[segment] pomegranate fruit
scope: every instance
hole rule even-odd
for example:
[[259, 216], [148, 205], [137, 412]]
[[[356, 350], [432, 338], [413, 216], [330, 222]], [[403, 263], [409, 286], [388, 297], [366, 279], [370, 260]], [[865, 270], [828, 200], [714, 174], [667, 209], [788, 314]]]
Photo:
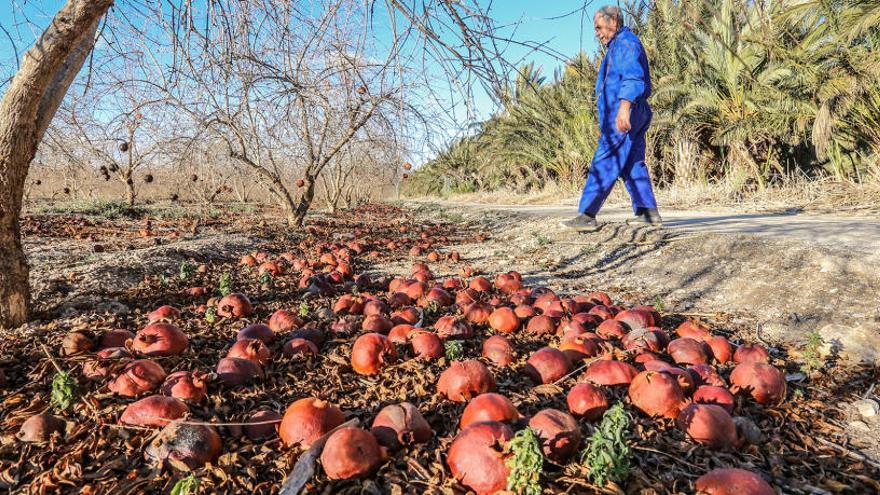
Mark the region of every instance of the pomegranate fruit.
[[281, 309], [279, 309], [271, 315], [268, 321], [268, 327], [275, 333], [281, 333], [293, 330], [299, 328], [304, 324], [303, 320], [291, 312]]
[[264, 365], [269, 362], [271, 354], [269, 350], [261, 340], [247, 338], [236, 341], [227, 353], [227, 357], [232, 358], [241, 358], [250, 360], [260, 365]]
[[119, 423], [136, 426], [163, 426], [176, 419], [180, 419], [189, 412], [187, 405], [182, 401], [175, 398], [162, 395], [152, 395], [139, 400], [127, 406], [120, 418]]
[[188, 338], [178, 327], [172, 324], [164, 323], [153, 323], [137, 332], [132, 344], [132, 349], [137, 352], [150, 356], [168, 356], [180, 354], [188, 347]]
[[646, 371], [640, 373], [633, 379], [628, 391], [628, 395], [634, 406], [649, 416], [654, 417], [660, 416], [670, 418], [677, 418], [684, 401], [684, 395], [675, 377], [664, 372]]
[[467, 405], [462, 413], [460, 421], [460, 428], [464, 428], [471, 424], [486, 421], [511, 422], [519, 419], [521, 416], [513, 403], [506, 396], [499, 394], [490, 392], [481, 394], [472, 399]]
[[397, 353], [395, 347], [385, 336], [378, 333], [368, 333], [360, 336], [355, 342], [352, 349], [351, 358], [351, 365], [355, 372], [365, 375], [371, 375], [378, 374], [383, 367], [388, 364], [393, 364], [397, 359]]
[[251, 440], [256, 442], [269, 440], [278, 436], [279, 423], [281, 422], [282, 416], [274, 410], [262, 410], [250, 415], [245, 422], [250, 424], [244, 425], [243, 430], [244, 434]]
[[134, 397], [154, 390], [159, 387], [166, 377], [166, 373], [162, 367], [157, 363], [151, 360], [137, 360], [128, 364], [114, 381], [109, 384], [109, 389], [119, 395], [127, 397]]
[[600, 420], [605, 412], [609, 407], [608, 401], [604, 393], [600, 388], [590, 384], [585, 383], [581, 383], [574, 386], [569, 392], [566, 399], [569, 411], [576, 416], [581, 416], [588, 421], [594, 422]]
[[129, 339], [134, 339], [135, 334], [125, 329], [114, 329], [101, 335], [98, 347], [102, 349], [107, 348], [112, 348], [125, 347], [126, 343]]
[[582, 439], [580, 427], [576, 420], [569, 414], [556, 409], [543, 409], [536, 414], [529, 420], [529, 426], [534, 430], [541, 442], [544, 455], [549, 459], [558, 463], [563, 463], [575, 453], [579, 447]]
[[759, 363], [770, 364], [770, 355], [766, 348], [758, 344], [747, 343], [740, 346], [735, 350], [733, 358], [734, 362], [738, 364], [749, 363]]
[[505, 462], [509, 455], [504, 452], [505, 446], [513, 436], [513, 431], [503, 423], [490, 421], [471, 424], [460, 432], [453, 441], [449, 448], [446, 461], [454, 478], [478, 495], [489, 495], [505, 489], [510, 471]]
[[722, 407], [730, 414], [732, 414], [735, 406], [735, 399], [728, 389], [720, 386], [708, 385], [703, 385], [698, 387], [692, 397], [694, 402], [700, 404], [713, 404]]
[[55, 435], [63, 435], [66, 429], [66, 423], [63, 418], [44, 412], [32, 416], [23, 422], [15, 436], [19, 441], [31, 443], [38, 443], [47, 442]]
[[416, 406], [408, 402], [403, 402], [398, 404], [392, 404], [383, 408], [374, 419], [372, 423], [371, 432], [381, 445], [391, 450], [397, 450], [413, 444], [428, 442], [433, 436], [433, 431]]
[[530, 318], [526, 326], [527, 333], [540, 336], [543, 335], [551, 335], [556, 334], [557, 330], [556, 322], [550, 317], [546, 315], [540, 315]]
[[722, 336], [712, 336], [705, 340], [706, 344], [710, 347], [712, 354], [717, 362], [723, 364], [732, 361], [735, 350], [733, 345], [728, 340], [728, 339]]
[[695, 340], [690, 338], [679, 338], [670, 342], [667, 351], [676, 363], [693, 365], [700, 364], [708, 364], [710, 355], [710, 351], [704, 342]]
[[236, 338], [237, 340], [250, 339], [255, 339], [263, 341], [267, 346], [273, 343], [276, 337], [274, 332], [267, 326], [263, 324], [251, 324], [238, 332]]
[[194, 425], [172, 422], [164, 427], [145, 449], [145, 458], [160, 467], [171, 467], [185, 471], [197, 469], [208, 463], [215, 462], [221, 453], [222, 445], [220, 437], [214, 428], [206, 425]]
[[232, 357], [227, 357], [219, 360], [216, 370], [220, 382], [228, 386], [235, 387], [251, 383], [264, 377], [264, 373], [260, 365], [253, 361], [248, 359]]
[[178, 371], [168, 375], [159, 390], [160, 394], [172, 397], [186, 402], [199, 403], [205, 399], [207, 390], [204, 374], [196, 372], [182, 371]]
[[734, 468], [722, 468], [713, 470], [697, 479], [695, 486], [697, 495], [775, 495], [776, 493], [770, 485], [755, 473], [746, 470]]
[[282, 351], [283, 354], [288, 357], [303, 356], [317, 356], [319, 353], [318, 347], [310, 340], [302, 338], [293, 338], [284, 344]]
[[231, 318], [245, 318], [250, 316], [253, 312], [253, 308], [249, 299], [244, 294], [238, 293], [231, 293], [222, 298], [217, 305], [217, 315], [222, 317]]
[[771, 365], [764, 363], [758, 362], [756, 363], [744, 363], [736, 366], [730, 376], [731, 383], [736, 387], [735, 393], [740, 390], [748, 392], [759, 403], [763, 405], [775, 405], [781, 403], [785, 398], [787, 387], [784, 374], [779, 370]]
[[629, 332], [622, 322], [612, 319], [608, 319], [599, 324], [596, 328], [596, 334], [603, 339], [623, 339]]
[[607, 386], [630, 384], [634, 377], [639, 373], [637, 369], [631, 365], [620, 361], [603, 359], [596, 361], [589, 365], [578, 381]]
[[345, 422], [345, 416], [339, 408], [322, 400], [311, 398], [303, 398], [292, 403], [286, 410], [279, 428], [279, 434], [284, 444], [288, 446], [300, 445], [306, 448], [313, 442], [331, 430]]
[[516, 331], [520, 324], [519, 320], [514, 310], [508, 307], [499, 307], [490, 314], [488, 321], [490, 328], [502, 333], [512, 333]]
[[482, 356], [490, 361], [497, 366], [502, 367], [506, 367], [513, 363], [513, 349], [508, 339], [500, 335], [495, 335], [484, 341], [482, 348]]
[[481, 361], [473, 360], [455, 361], [440, 375], [438, 382], [438, 392], [444, 395], [449, 399], [456, 402], [465, 402], [479, 394], [494, 391], [496, 387], [496, 383], [494, 377]]
[[445, 350], [442, 342], [436, 334], [426, 331], [417, 331], [412, 334], [410, 341], [413, 352], [418, 359], [435, 360], [445, 356]]
[[707, 339], [711, 336], [709, 327], [702, 323], [691, 320], [687, 320], [679, 325], [675, 330], [679, 337], [685, 338], [689, 338], [700, 341], [703, 341]]
[[176, 319], [180, 318], [181, 314], [180, 310], [173, 306], [169, 305], [163, 305], [148, 314], [147, 317], [148, 323], [153, 323], [161, 321], [171, 322]]
[[545, 384], [552, 383], [562, 378], [570, 371], [571, 363], [564, 353], [560, 350], [549, 347], [545, 347], [538, 350], [530, 356], [523, 371], [537, 384]]
[[[124, 359], [129, 359], [133, 357], [124, 347], [112, 347], [99, 350], [96, 354], [96, 359], [83, 362], [83, 373], [84, 377], [90, 380], [100, 380], [109, 376], [114, 363]], [[2, 387], [2, 380], [0, 380], [0, 387]]]
[[680, 412], [676, 421], [677, 427], [684, 432], [696, 442], [714, 450], [732, 450], [738, 442], [737, 431], [733, 419], [725, 409], [717, 405], [695, 403], [686, 406]]
[[370, 432], [359, 428], [347, 427], [336, 431], [328, 438], [320, 457], [322, 466], [329, 479], [349, 479], [366, 477], [374, 473], [384, 460], [385, 456], [376, 439]]

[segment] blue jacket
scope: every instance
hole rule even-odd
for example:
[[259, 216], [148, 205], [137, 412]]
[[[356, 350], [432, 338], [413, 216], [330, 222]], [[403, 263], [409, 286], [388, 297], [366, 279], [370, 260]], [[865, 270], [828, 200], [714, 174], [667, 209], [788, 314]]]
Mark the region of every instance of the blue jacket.
[[626, 27], [622, 27], [610, 42], [600, 66], [596, 86], [596, 94], [601, 133], [605, 136], [621, 136], [617, 131], [615, 122], [621, 99], [632, 101], [631, 123], [632, 132], [642, 131], [649, 124], [652, 114], [647, 98], [651, 95], [652, 88], [647, 58], [643, 46], [635, 34]]

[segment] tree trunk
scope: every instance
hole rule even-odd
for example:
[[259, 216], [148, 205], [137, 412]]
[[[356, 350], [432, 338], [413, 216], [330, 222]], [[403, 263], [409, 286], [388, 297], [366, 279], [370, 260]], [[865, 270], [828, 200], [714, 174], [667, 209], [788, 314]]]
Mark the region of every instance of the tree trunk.
[[[305, 177], [304, 191], [294, 213], [291, 226], [301, 227], [307, 214], [315, 195], [315, 179], [311, 177]], [[290, 225], [291, 221], [289, 216], [288, 221]]]
[[68, 0], [33, 47], [25, 54], [19, 69], [0, 102], [0, 327], [13, 328], [27, 322], [30, 312], [29, 269], [22, 246], [19, 224], [24, 186], [30, 164], [49, 124], [74, 78], [81, 68], [94, 43], [94, 36], [101, 18], [112, 4], [113, 0]]
[[127, 175], [125, 185], [126, 183], [127, 202], [129, 207], [133, 207], [135, 203], [136, 196], [135, 191], [134, 182], [131, 176], [130, 171]]

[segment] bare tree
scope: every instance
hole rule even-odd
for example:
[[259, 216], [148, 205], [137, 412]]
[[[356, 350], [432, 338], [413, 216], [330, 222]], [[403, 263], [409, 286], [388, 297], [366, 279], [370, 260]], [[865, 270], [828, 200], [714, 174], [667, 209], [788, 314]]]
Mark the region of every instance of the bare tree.
[[30, 310], [29, 268], [21, 243], [19, 222], [24, 188], [29, 166], [46, 131], [63, 98], [93, 47], [100, 20], [112, 4], [113, 0], [68, 0], [34, 45], [24, 56], [18, 71], [8, 87], [0, 104], [0, 326], [15, 327], [28, 321]]

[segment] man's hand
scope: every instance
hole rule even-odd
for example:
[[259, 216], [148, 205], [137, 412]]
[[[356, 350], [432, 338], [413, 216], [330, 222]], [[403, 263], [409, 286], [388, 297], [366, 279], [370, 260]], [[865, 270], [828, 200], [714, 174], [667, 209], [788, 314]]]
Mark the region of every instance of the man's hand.
[[616, 128], [619, 133], [625, 133], [631, 130], [630, 116], [631, 112], [631, 101], [621, 99], [620, 102], [620, 107], [616, 117]]

